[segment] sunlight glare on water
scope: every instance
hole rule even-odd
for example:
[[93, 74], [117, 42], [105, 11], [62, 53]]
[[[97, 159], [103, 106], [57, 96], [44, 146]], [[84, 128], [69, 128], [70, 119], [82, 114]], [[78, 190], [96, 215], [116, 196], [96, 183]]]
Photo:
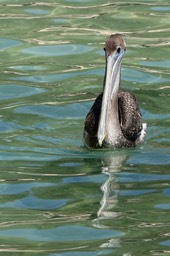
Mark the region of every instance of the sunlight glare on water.
[[[0, 131], [1, 135], [0, 144], [0, 251], [4, 255], [30, 255], [59, 256], [94, 256], [100, 255], [133, 256], [153, 255], [166, 256], [170, 254], [170, 192], [169, 121], [170, 117], [169, 104], [169, 30], [170, 22], [168, 1], [129, 1], [121, 2], [97, 0], [66, 0], [33, 2], [25, 1], [0, 0], [1, 35], [0, 40], [0, 66], [1, 70], [0, 83]], [[84, 119], [96, 97], [102, 90], [105, 63], [103, 49], [103, 45], [107, 36], [116, 32], [123, 33], [127, 45], [127, 49], [122, 65], [122, 77], [121, 86], [128, 90], [132, 90], [138, 99], [144, 120], [148, 125], [148, 133], [144, 144], [136, 148], [115, 150], [108, 149], [96, 150], [89, 150], [84, 146], [83, 135]]]

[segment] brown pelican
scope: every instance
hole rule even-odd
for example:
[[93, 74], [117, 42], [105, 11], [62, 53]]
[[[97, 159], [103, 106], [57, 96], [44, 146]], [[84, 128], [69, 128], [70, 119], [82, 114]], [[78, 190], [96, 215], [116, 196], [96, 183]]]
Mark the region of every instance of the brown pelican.
[[87, 146], [91, 148], [110, 147], [114, 147], [118, 148], [123, 147], [133, 147], [138, 144], [143, 142], [146, 134], [147, 125], [144, 123], [142, 123], [142, 119], [137, 100], [134, 94], [128, 91], [119, 90], [120, 82], [121, 65], [121, 61], [126, 50], [126, 45], [121, 34], [114, 34], [109, 36], [105, 43], [104, 51], [105, 51], [106, 64], [104, 80], [103, 91], [96, 99], [85, 119], [84, 134], [84, 139]]

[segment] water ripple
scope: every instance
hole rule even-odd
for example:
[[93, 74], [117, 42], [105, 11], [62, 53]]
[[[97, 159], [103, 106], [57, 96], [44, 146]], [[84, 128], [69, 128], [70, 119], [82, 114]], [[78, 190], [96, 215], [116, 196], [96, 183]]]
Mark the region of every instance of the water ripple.
[[26, 86], [14, 84], [1, 84], [0, 87], [0, 98], [1, 100], [8, 99], [24, 97], [27, 97], [33, 95], [42, 93], [46, 91], [46, 90], [39, 88], [32, 87], [30, 86]]
[[0, 40], [0, 50], [3, 51], [1, 50], [6, 50], [6, 49], [18, 46], [21, 46], [23, 43], [21, 41], [7, 38], [8, 39], [2, 38]]
[[29, 9], [25, 9], [25, 12], [36, 15], [46, 15], [50, 12], [49, 11], [41, 9], [36, 9], [38, 8], [34, 9], [33, 8], [31, 9], [30, 7]]
[[115, 237], [122, 236], [125, 234], [122, 232], [112, 230], [108, 230], [91, 228], [80, 226], [75, 226], [77, 225], [73, 226], [63, 226], [51, 229], [41, 230], [30, 228], [30, 229], [0, 230], [0, 236], [6, 237], [7, 236], [13, 237], [24, 238], [29, 240], [46, 242], [48, 241], [52, 242], [53, 241], [64, 241], [62, 242], [69, 241], [83, 241], [90, 240], [94, 241], [97, 240], [110, 238]]
[[21, 198], [17, 200], [11, 201], [13, 202], [8, 202], [0, 203], [0, 208], [18, 208], [23, 209], [21, 208], [28, 209], [45, 210], [54, 210], [61, 207], [65, 206], [71, 200], [65, 199], [58, 200], [52, 199], [40, 199], [30, 195], [31, 196], [29, 196], [25, 198]]
[[68, 44], [63, 44], [65, 45], [60, 45], [42, 46], [38, 46], [34, 47], [26, 48], [23, 49], [22, 52], [28, 54], [36, 55], [44, 57], [45, 56], [61, 56], [70, 55], [81, 54], [86, 53], [93, 50], [93, 48], [89, 46], [84, 45]]

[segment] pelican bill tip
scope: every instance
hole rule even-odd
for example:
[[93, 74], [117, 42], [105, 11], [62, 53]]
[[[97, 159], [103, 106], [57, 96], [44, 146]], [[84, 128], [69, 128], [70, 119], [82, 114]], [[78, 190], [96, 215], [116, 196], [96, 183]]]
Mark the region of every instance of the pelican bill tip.
[[104, 138], [100, 136], [98, 136], [98, 143], [99, 147], [102, 147], [103, 142]]

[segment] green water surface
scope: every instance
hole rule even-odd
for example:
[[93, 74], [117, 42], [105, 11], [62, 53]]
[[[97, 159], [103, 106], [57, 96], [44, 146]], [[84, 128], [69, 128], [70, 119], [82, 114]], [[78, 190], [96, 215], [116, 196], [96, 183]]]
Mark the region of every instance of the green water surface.
[[[0, 255], [87, 256], [107, 255], [124, 256], [170, 256], [170, 179], [169, 132], [170, 106], [169, 102], [170, 58], [169, 52], [170, 32], [170, 4], [164, 0], [135, 1], [73, 0], [44, 1], [12, 0], [0, 0], [0, 195]], [[116, 32], [123, 33], [127, 46], [127, 51], [122, 64], [122, 87], [133, 91], [138, 98], [144, 121], [148, 123], [148, 133], [144, 144], [134, 149], [108, 150], [88, 150], [84, 145], [82, 136], [85, 117], [96, 96], [101, 92], [104, 72], [104, 61], [103, 45], [107, 36]]]

